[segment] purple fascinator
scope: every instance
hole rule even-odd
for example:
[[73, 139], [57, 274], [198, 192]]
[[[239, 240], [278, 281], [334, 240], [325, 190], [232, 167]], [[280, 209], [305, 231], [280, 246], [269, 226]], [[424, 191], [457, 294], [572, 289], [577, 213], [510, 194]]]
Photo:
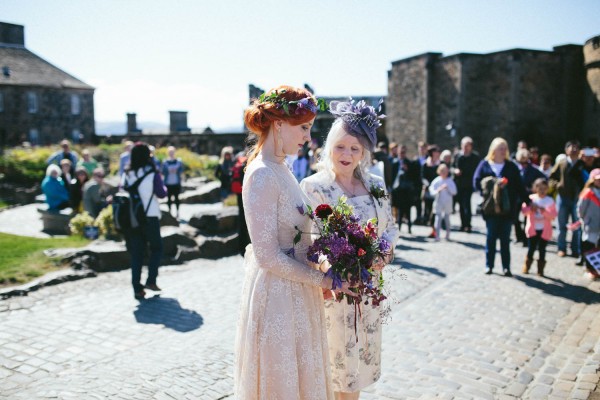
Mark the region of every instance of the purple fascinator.
[[385, 115], [376, 113], [381, 111], [381, 106], [384, 99], [379, 100], [378, 109], [376, 112], [375, 107], [369, 105], [363, 100], [356, 102], [351, 97], [350, 100], [345, 102], [339, 101], [332, 101], [329, 106], [330, 111], [336, 118], [342, 120], [348, 133], [358, 138], [370, 152], [374, 151], [377, 141], [377, 135], [376, 130], [382, 125], [380, 119], [385, 118]]

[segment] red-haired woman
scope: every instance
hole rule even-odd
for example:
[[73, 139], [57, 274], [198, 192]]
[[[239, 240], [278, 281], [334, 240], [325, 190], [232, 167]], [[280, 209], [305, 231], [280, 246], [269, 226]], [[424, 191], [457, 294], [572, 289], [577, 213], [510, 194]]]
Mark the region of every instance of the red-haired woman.
[[[323, 305], [322, 288], [331, 288], [332, 280], [317, 269], [310, 266], [305, 254], [310, 243], [310, 235], [302, 235], [300, 242], [294, 245], [297, 228], [305, 232], [310, 231], [311, 221], [305, 211], [309, 201], [284, 161], [286, 155], [294, 154], [311, 139], [310, 131], [320, 104], [309, 91], [282, 85], [267, 92], [247, 108], [244, 116], [246, 125], [259, 139], [250, 153], [242, 193], [246, 220], [251, 241], [245, 253], [246, 276], [243, 290], [236, 342], [234, 375], [236, 400], [261, 399], [302, 399], [333, 400]], [[342, 291], [351, 294], [345, 285]]]

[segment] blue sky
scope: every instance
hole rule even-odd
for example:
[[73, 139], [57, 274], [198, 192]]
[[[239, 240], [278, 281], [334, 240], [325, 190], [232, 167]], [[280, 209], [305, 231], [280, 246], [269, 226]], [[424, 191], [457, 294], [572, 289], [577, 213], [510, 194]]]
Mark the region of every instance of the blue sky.
[[321, 95], [385, 95], [387, 91], [387, 73], [392, 61], [430, 51], [452, 54], [460, 52], [490, 52], [517, 47], [548, 50], [554, 46], [570, 43], [581, 44], [592, 36], [600, 35], [600, 0], [576, 1], [531, 0], [509, 1], [392, 1], [346, 1], [225, 0], [213, 1], [191, 0], [164, 1], [160, 0], [0, 0], [0, 21], [25, 25], [26, 46], [39, 55], [96, 88], [95, 107], [97, 121], [125, 121], [125, 112], [137, 112], [139, 121], [153, 121], [168, 125], [168, 110], [188, 110], [188, 124], [197, 131], [208, 125], [219, 130], [242, 126], [242, 109], [247, 102], [247, 84], [253, 83], [265, 89], [282, 83], [297, 85], [308, 83]]

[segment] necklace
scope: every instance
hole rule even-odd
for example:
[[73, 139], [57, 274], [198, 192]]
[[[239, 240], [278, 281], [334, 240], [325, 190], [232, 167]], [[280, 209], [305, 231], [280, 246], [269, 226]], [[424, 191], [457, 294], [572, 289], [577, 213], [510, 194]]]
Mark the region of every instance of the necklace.
[[344, 192], [352, 197], [356, 197], [356, 186], [353, 182], [352, 184], [351, 182], [353, 190], [348, 190], [348, 188], [344, 185], [340, 182], [342, 181], [336, 179], [336, 182], [340, 185]]

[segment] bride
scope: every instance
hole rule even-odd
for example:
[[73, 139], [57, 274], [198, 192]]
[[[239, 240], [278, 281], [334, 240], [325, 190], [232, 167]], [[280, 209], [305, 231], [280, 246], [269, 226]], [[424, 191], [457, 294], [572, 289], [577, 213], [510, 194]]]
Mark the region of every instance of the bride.
[[[306, 214], [308, 199], [300, 188], [295, 178], [284, 162], [285, 154], [295, 154], [310, 138], [310, 131], [321, 102], [306, 90], [282, 85], [267, 92], [249, 106], [244, 113], [245, 124], [259, 139], [249, 158], [243, 188], [243, 200], [247, 225], [251, 241], [245, 255], [245, 282], [243, 288], [236, 340], [234, 375], [236, 400], [260, 399], [269, 400], [333, 400], [323, 305], [322, 288], [330, 289], [333, 283], [324, 273], [309, 265], [305, 255], [310, 242], [310, 235], [302, 235], [299, 243], [293, 245], [297, 229], [308, 233], [312, 223]], [[340, 291], [352, 295], [346, 284]]]

